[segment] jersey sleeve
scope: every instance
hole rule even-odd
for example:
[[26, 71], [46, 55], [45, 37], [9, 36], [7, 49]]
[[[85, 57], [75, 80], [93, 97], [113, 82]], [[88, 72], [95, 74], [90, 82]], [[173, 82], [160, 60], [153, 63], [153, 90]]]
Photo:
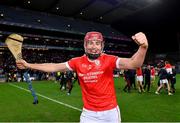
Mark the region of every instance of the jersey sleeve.
[[72, 71], [76, 71], [76, 63], [78, 63], [76, 58], [73, 58], [71, 59], [67, 62], [66, 63], [67, 68]]
[[116, 68], [119, 69], [120, 69], [119, 62], [120, 62], [120, 58], [118, 57], [117, 56], [116, 63]]
[[110, 63], [113, 68], [113, 69], [118, 68], [119, 70], [119, 57], [118, 56], [114, 56], [112, 54], [109, 60], [110, 60]]

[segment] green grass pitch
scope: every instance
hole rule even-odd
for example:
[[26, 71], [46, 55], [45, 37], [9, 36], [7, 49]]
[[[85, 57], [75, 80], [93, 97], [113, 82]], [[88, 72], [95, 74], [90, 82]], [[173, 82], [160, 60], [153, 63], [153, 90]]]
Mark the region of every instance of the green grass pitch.
[[[81, 113], [82, 105], [83, 105], [81, 97], [81, 93], [79, 85], [76, 82], [74, 87], [70, 96], [67, 96], [66, 91], [59, 91], [59, 84], [52, 81], [33, 81], [33, 86], [38, 95], [39, 103], [38, 105], [32, 105], [33, 98], [27, 90], [27, 84], [22, 82], [18, 83], [14, 82], [10, 83], [0, 83], [0, 122], [79, 122], [79, 118]], [[118, 102], [121, 112], [122, 122], [180, 122], [180, 75], [177, 75], [176, 89], [176, 93], [172, 96], [167, 95], [166, 91], [162, 90], [160, 95], [155, 95], [155, 91], [157, 87], [157, 83], [152, 87], [150, 93], [147, 92], [140, 94], [136, 90], [132, 90], [131, 93], [127, 93], [123, 92], [123, 88], [125, 84], [123, 78], [115, 78], [115, 82], [116, 94]]]

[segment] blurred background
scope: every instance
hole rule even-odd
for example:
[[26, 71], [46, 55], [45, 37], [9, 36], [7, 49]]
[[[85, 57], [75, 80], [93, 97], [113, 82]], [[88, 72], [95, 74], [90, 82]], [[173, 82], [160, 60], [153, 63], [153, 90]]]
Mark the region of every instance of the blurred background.
[[6, 67], [11, 66], [15, 68], [13, 58], [4, 42], [7, 36], [12, 33], [16, 33], [20, 34], [24, 37], [23, 52], [23, 57], [29, 62], [63, 62], [68, 60], [73, 57], [82, 55], [84, 54], [83, 43], [83, 38], [86, 32], [91, 31], [99, 31], [103, 33], [106, 42], [104, 50], [105, 53], [112, 54], [122, 57], [131, 57], [136, 51], [138, 47], [131, 38], [131, 36], [138, 32], [144, 32], [147, 36], [149, 43], [149, 47], [146, 59], [144, 64], [150, 64], [154, 66], [161, 60], [168, 60], [171, 64], [175, 65], [178, 72], [180, 71], [180, 21], [180, 4], [179, 0], [72, 0], [15, 0], [0, 0], [0, 65], [1, 69], [10, 69]]

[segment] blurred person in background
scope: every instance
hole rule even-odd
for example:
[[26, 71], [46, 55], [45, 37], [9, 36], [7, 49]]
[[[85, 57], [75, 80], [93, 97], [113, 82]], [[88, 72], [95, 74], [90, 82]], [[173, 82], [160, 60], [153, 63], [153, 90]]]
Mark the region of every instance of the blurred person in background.
[[155, 74], [156, 72], [154, 66], [151, 66], [151, 85], [154, 85], [155, 79]]
[[147, 87], [147, 92], [150, 92], [151, 78], [151, 66], [149, 65], [147, 65], [145, 69], [143, 75], [144, 73], [145, 82], [144, 86], [144, 90], [146, 90], [146, 85]]
[[140, 67], [136, 69], [136, 80], [138, 85], [138, 89], [139, 93], [145, 92], [143, 85], [143, 75], [142, 68]]
[[158, 65], [158, 66], [160, 69], [158, 73], [159, 79], [159, 85], [155, 93], [155, 94], [159, 95], [160, 94], [160, 90], [162, 89], [163, 86], [166, 90], [167, 87], [168, 91], [168, 95], [172, 95], [168, 81], [168, 74], [165, 68], [165, 66], [164, 62], [160, 62]]
[[172, 66], [172, 73], [171, 86], [172, 93], [175, 93], [175, 89], [176, 79], [176, 71], [175, 66]]

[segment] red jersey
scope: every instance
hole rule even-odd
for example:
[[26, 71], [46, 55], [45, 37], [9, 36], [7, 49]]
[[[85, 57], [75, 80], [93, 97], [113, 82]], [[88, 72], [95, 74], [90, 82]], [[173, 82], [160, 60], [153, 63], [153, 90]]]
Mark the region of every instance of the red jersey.
[[165, 66], [166, 70], [168, 68], [172, 68], [171, 64], [166, 64]]
[[172, 68], [171, 63], [170, 65], [169, 63], [165, 65], [165, 68], [168, 74], [172, 74]]
[[141, 68], [137, 68], [136, 71], [137, 76], [142, 76], [143, 74], [142, 73], [142, 69]]
[[117, 105], [116, 97], [115, 93], [113, 75], [113, 71], [116, 67], [116, 64], [118, 57], [112, 55], [108, 55], [103, 53], [98, 59], [93, 61], [94, 62], [90, 61], [89, 60], [86, 55], [80, 56], [82, 57], [77, 57], [70, 60], [66, 63], [67, 67], [71, 70], [76, 71], [78, 76], [82, 92], [82, 96], [84, 105], [84, 108], [94, 111], [102, 111], [111, 109], [116, 107]]
[[151, 71], [151, 75], [154, 76], [155, 76], [155, 68], [152, 68]]

